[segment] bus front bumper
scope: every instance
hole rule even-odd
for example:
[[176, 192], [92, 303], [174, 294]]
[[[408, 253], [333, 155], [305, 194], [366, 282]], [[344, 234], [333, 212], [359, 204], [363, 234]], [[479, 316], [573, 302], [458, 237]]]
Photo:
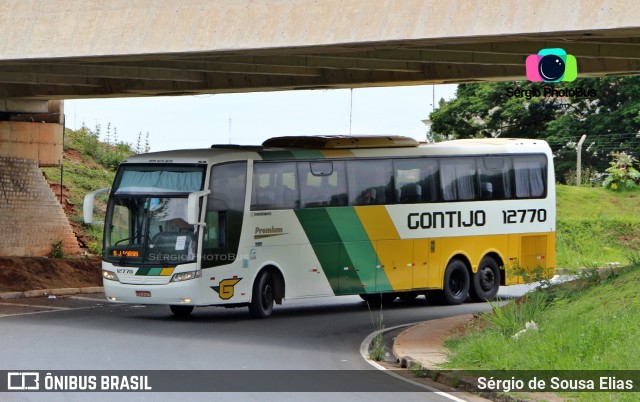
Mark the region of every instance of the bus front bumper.
[[202, 305], [197, 284], [197, 281], [174, 282], [162, 285], [145, 285], [123, 284], [119, 282], [108, 280], [103, 281], [105, 295], [108, 301], [116, 303], [142, 304], [179, 305]]

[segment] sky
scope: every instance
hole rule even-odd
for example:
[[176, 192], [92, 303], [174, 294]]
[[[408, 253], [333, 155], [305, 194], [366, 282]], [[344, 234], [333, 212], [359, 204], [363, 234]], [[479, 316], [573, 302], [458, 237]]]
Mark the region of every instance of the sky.
[[195, 148], [207, 148], [213, 144], [229, 144], [254, 145], [274, 136], [334, 134], [389, 134], [410, 136], [418, 140], [424, 140], [428, 129], [423, 122], [433, 109], [432, 101], [434, 88], [436, 105], [441, 98], [450, 99], [455, 96], [456, 85], [426, 85], [397, 87], [322, 90], [310, 90], [145, 98], [122, 98], [65, 100], [65, 120], [67, 128], [78, 129], [84, 124], [93, 131], [99, 123], [103, 134], [108, 124], [117, 129], [118, 140], [135, 145], [141, 132], [143, 141], [148, 131], [150, 151]]

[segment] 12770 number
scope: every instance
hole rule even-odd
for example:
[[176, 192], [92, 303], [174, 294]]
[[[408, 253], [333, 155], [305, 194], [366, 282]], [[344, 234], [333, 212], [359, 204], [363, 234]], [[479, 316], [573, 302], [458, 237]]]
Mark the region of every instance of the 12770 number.
[[503, 218], [503, 223], [506, 224], [524, 223], [545, 222], [547, 219], [547, 213], [546, 209], [521, 209], [517, 210], [502, 210]]

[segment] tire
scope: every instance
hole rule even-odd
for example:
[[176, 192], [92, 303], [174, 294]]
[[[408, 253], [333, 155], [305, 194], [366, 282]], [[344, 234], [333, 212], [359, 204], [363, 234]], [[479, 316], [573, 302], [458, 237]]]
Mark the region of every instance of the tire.
[[368, 303], [370, 307], [378, 308], [382, 305], [388, 305], [392, 303], [398, 296], [394, 293], [371, 293], [367, 294], [361, 294], [359, 295], [364, 301]]
[[473, 280], [469, 290], [469, 294], [474, 301], [481, 302], [490, 301], [496, 298], [500, 285], [500, 272], [498, 264], [493, 257], [484, 257], [481, 261], [478, 267], [478, 271], [473, 276]]
[[192, 312], [194, 308], [194, 306], [184, 305], [170, 305], [171, 312], [177, 317], [181, 318], [185, 318], [189, 316]]
[[250, 315], [254, 318], [266, 318], [271, 316], [273, 310], [275, 291], [273, 278], [269, 272], [263, 271], [254, 284], [252, 295], [252, 299], [249, 305], [249, 309]]
[[470, 284], [470, 276], [466, 266], [462, 261], [456, 259], [451, 261], [448, 265], [445, 271], [444, 281], [442, 290], [434, 291], [429, 291], [429, 296], [433, 296], [434, 301], [439, 304], [456, 305], [462, 304], [466, 299], [469, 292]]

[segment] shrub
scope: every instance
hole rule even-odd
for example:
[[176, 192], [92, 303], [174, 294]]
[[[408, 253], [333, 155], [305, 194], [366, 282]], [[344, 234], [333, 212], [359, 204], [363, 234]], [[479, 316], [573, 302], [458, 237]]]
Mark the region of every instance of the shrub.
[[638, 160], [625, 152], [617, 152], [612, 154], [613, 159], [610, 163], [610, 167], [605, 170], [609, 175], [604, 181], [604, 186], [609, 189], [619, 191], [626, 190], [630, 190], [637, 186], [637, 183], [640, 179], [640, 172], [632, 165]]

